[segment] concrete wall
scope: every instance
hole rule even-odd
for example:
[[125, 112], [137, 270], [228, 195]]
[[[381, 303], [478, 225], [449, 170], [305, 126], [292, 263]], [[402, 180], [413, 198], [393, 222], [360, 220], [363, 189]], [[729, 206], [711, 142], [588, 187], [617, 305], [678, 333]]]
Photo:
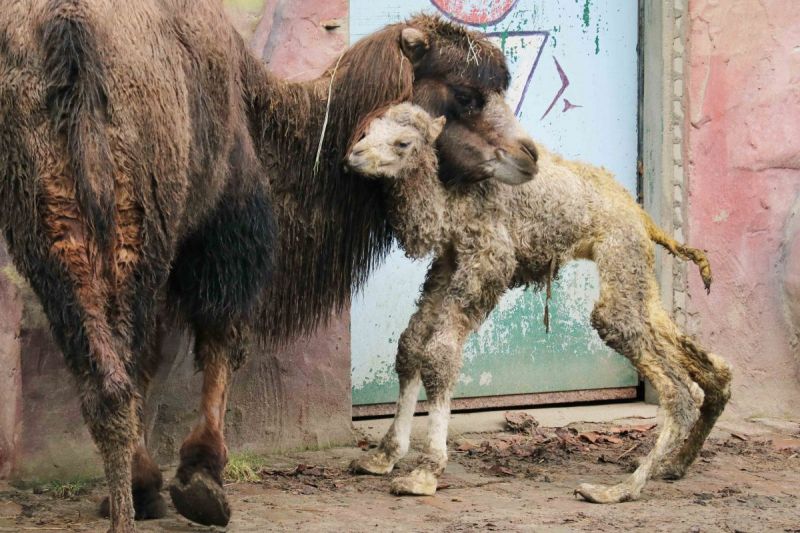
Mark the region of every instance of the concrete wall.
[[[52, 341], [47, 324], [32, 293], [11, 266], [0, 241], [0, 477], [11, 476], [30, 481], [101, 473], [100, 463], [81, 418], [74, 383]], [[244, 367], [234, 376], [227, 419], [228, 445], [233, 452], [244, 449], [264, 451], [340, 444], [351, 441], [351, 420], [349, 312], [332, 318], [330, 327], [309, 338], [299, 340], [278, 353], [253, 353]], [[347, 0], [337, 0], [321, 3], [310, 0], [268, 0], [264, 2], [228, 0], [231, 17], [259, 55], [267, 59], [273, 72], [299, 80], [312, 78], [321, 73], [347, 43]], [[149, 446], [161, 462], [174, 461], [181, 442], [197, 418], [201, 377], [194, 372], [190, 338], [179, 331], [169, 331], [164, 348], [164, 363], [155, 378], [148, 407]]]
[[716, 280], [710, 296], [704, 295], [698, 275], [689, 272], [688, 322], [704, 343], [733, 363], [735, 370], [732, 404], [725, 416], [740, 418], [759, 417], [796, 418], [800, 412], [800, 362], [797, 336], [800, 326], [800, 10], [794, 0], [694, 0], [689, 3], [688, 38], [685, 67], [688, 76], [685, 99], [684, 142], [686, 165], [686, 238], [695, 245], [709, 250]]

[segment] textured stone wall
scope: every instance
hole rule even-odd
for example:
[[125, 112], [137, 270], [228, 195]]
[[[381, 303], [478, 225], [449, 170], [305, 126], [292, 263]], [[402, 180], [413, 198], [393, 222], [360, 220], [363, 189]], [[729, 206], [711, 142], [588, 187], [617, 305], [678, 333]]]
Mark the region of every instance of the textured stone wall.
[[[0, 477], [10, 475], [25, 480], [40, 480], [101, 473], [99, 460], [81, 418], [74, 383], [50, 335], [48, 325], [34, 296], [10, 265], [4, 248], [0, 248]], [[234, 452], [245, 449], [263, 451], [323, 446], [350, 442], [351, 436], [349, 313], [332, 317], [330, 326], [308, 338], [300, 339], [277, 353], [254, 353], [234, 377], [226, 421], [229, 448]], [[231, 18], [259, 56], [265, 57], [275, 74], [300, 80], [318, 76], [338, 55], [347, 42], [348, 1], [274, 0], [263, 2], [227, 0]], [[149, 446], [161, 462], [174, 461], [182, 440], [198, 417], [200, 376], [194, 371], [190, 337], [174, 329], [166, 334], [163, 364], [155, 377], [148, 405]]]
[[715, 277], [711, 295], [705, 296], [699, 277], [689, 269], [686, 305], [689, 325], [708, 346], [731, 361], [735, 369], [732, 403], [725, 416], [738, 418], [759, 417], [796, 418], [800, 412], [800, 361], [796, 336], [800, 325], [800, 68], [800, 10], [793, 0], [694, 0], [688, 3], [688, 45], [683, 66], [689, 77], [685, 88], [684, 155], [686, 174], [686, 223], [682, 233], [692, 244], [709, 250]]
[[7, 476], [10, 472], [15, 459], [21, 436], [20, 433], [21, 389], [20, 330], [23, 307], [17, 285], [18, 279], [10, 266], [6, 250], [2, 242], [0, 242], [0, 478]]

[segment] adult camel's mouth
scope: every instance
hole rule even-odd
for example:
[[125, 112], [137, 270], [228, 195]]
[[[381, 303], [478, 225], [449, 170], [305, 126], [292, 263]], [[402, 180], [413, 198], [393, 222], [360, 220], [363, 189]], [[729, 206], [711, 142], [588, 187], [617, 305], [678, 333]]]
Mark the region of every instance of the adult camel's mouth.
[[529, 152], [526, 148], [522, 148], [515, 155], [503, 149], [496, 149], [494, 158], [484, 163], [484, 167], [487, 173], [493, 178], [503, 183], [511, 185], [519, 185], [531, 181], [537, 173], [538, 169], [535, 156]]

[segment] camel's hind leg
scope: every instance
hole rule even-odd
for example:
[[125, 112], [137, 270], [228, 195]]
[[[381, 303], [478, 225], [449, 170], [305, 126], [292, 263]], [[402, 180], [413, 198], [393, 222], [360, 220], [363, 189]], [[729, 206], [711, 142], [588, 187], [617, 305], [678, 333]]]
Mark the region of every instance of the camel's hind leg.
[[[132, 461], [132, 493], [136, 520], [158, 519], [164, 517], [167, 512], [166, 502], [161, 493], [163, 486], [163, 477], [158, 465], [153, 459], [146, 446], [145, 405], [152, 378], [156, 372], [161, 361], [161, 347], [163, 335], [166, 334], [166, 326], [159, 324], [153, 345], [143, 353], [136, 370], [136, 411], [138, 422], [138, 439]], [[102, 517], [108, 518], [110, 514], [110, 507], [109, 498], [105, 497], [101, 502], [99, 512]]]
[[706, 439], [730, 398], [731, 367], [724, 359], [712, 353], [707, 352], [687, 336], [679, 333], [670, 337], [676, 346], [676, 358], [679, 364], [688, 370], [690, 377], [703, 389], [704, 395], [703, 403], [700, 409], [700, 417], [690, 431], [689, 435], [680, 447], [668, 456], [656, 470], [655, 474], [670, 479], [677, 479], [684, 476], [688, 468], [696, 459]]
[[[88, 265], [86, 250], [77, 239], [54, 242], [50, 254], [40, 256], [25, 249], [12, 239], [10, 243], [13, 251], [25, 257], [21, 261], [25, 273], [43, 305], [55, 337], [64, 354], [68, 366], [77, 379], [83, 417], [102, 457], [109, 494], [110, 532], [123, 533], [133, 532], [132, 465], [137, 433], [136, 400], [131, 368], [137, 366], [129, 339], [139, 335], [111, 326], [106, 311], [110, 298], [107, 281]], [[130, 294], [116, 294], [116, 302], [121, 307], [131, 298]], [[146, 297], [141, 299], [141, 309], [147, 309]], [[122, 327], [127, 324], [123, 321], [117, 321]]]
[[672, 323], [660, 305], [653, 272], [651, 252], [634, 231], [615, 235], [595, 245], [595, 260], [600, 271], [601, 293], [592, 315], [592, 324], [607, 344], [632, 362], [641, 375], [649, 380], [657, 391], [665, 417], [664, 423], [653, 449], [642, 461], [634, 473], [624, 482], [610, 487], [587, 484], [581, 484], [575, 492], [590, 502], [600, 503], [613, 503], [638, 499], [645, 484], [663, 458], [682, 442], [697, 419], [703, 394], [676, 356], [676, 348], [664, 334], [665, 326]]
[[418, 302], [418, 308], [412, 317], [408, 326], [400, 336], [395, 368], [399, 378], [400, 390], [395, 416], [391, 425], [377, 449], [351, 462], [351, 469], [354, 473], [381, 475], [391, 472], [395, 464], [407, 454], [410, 444], [411, 427], [421, 384], [420, 367], [423, 360], [423, 349], [431, 334], [434, 319], [442, 298], [442, 289], [452, 273], [452, 261], [447, 256], [434, 260], [427, 274], [421, 297]]

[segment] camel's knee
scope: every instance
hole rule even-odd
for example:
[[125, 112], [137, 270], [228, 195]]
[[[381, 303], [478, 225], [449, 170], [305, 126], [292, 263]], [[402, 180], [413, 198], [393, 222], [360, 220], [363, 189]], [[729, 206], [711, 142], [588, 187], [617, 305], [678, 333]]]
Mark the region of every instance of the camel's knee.
[[461, 350], [460, 342], [456, 335], [445, 332], [434, 334], [424, 348], [424, 358], [419, 367], [422, 381], [429, 396], [439, 393], [444, 393], [452, 389], [456, 383], [461, 366], [460, 354]]
[[704, 388], [705, 395], [704, 410], [722, 411], [729, 400], [731, 395], [732, 372], [732, 368], [730, 364], [719, 356], [709, 353], [707, 355], [712, 367], [708, 374]]
[[398, 344], [398, 350], [395, 362], [395, 370], [399, 376], [410, 377], [414, 375], [422, 365], [425, 339], [421, 337], [417, 329], [407, 328], [400, 336]]
[[722, 358], [712, 353], [707, 352], [688, 337], [684, 336], [679, 344], [679, 348], [683, 353], [683, 360], [693, 378], [699, 383], [705, 395], [704, 409], [723, 409], [730, 397], [730, 388], [732, 380], [732, 366]]

